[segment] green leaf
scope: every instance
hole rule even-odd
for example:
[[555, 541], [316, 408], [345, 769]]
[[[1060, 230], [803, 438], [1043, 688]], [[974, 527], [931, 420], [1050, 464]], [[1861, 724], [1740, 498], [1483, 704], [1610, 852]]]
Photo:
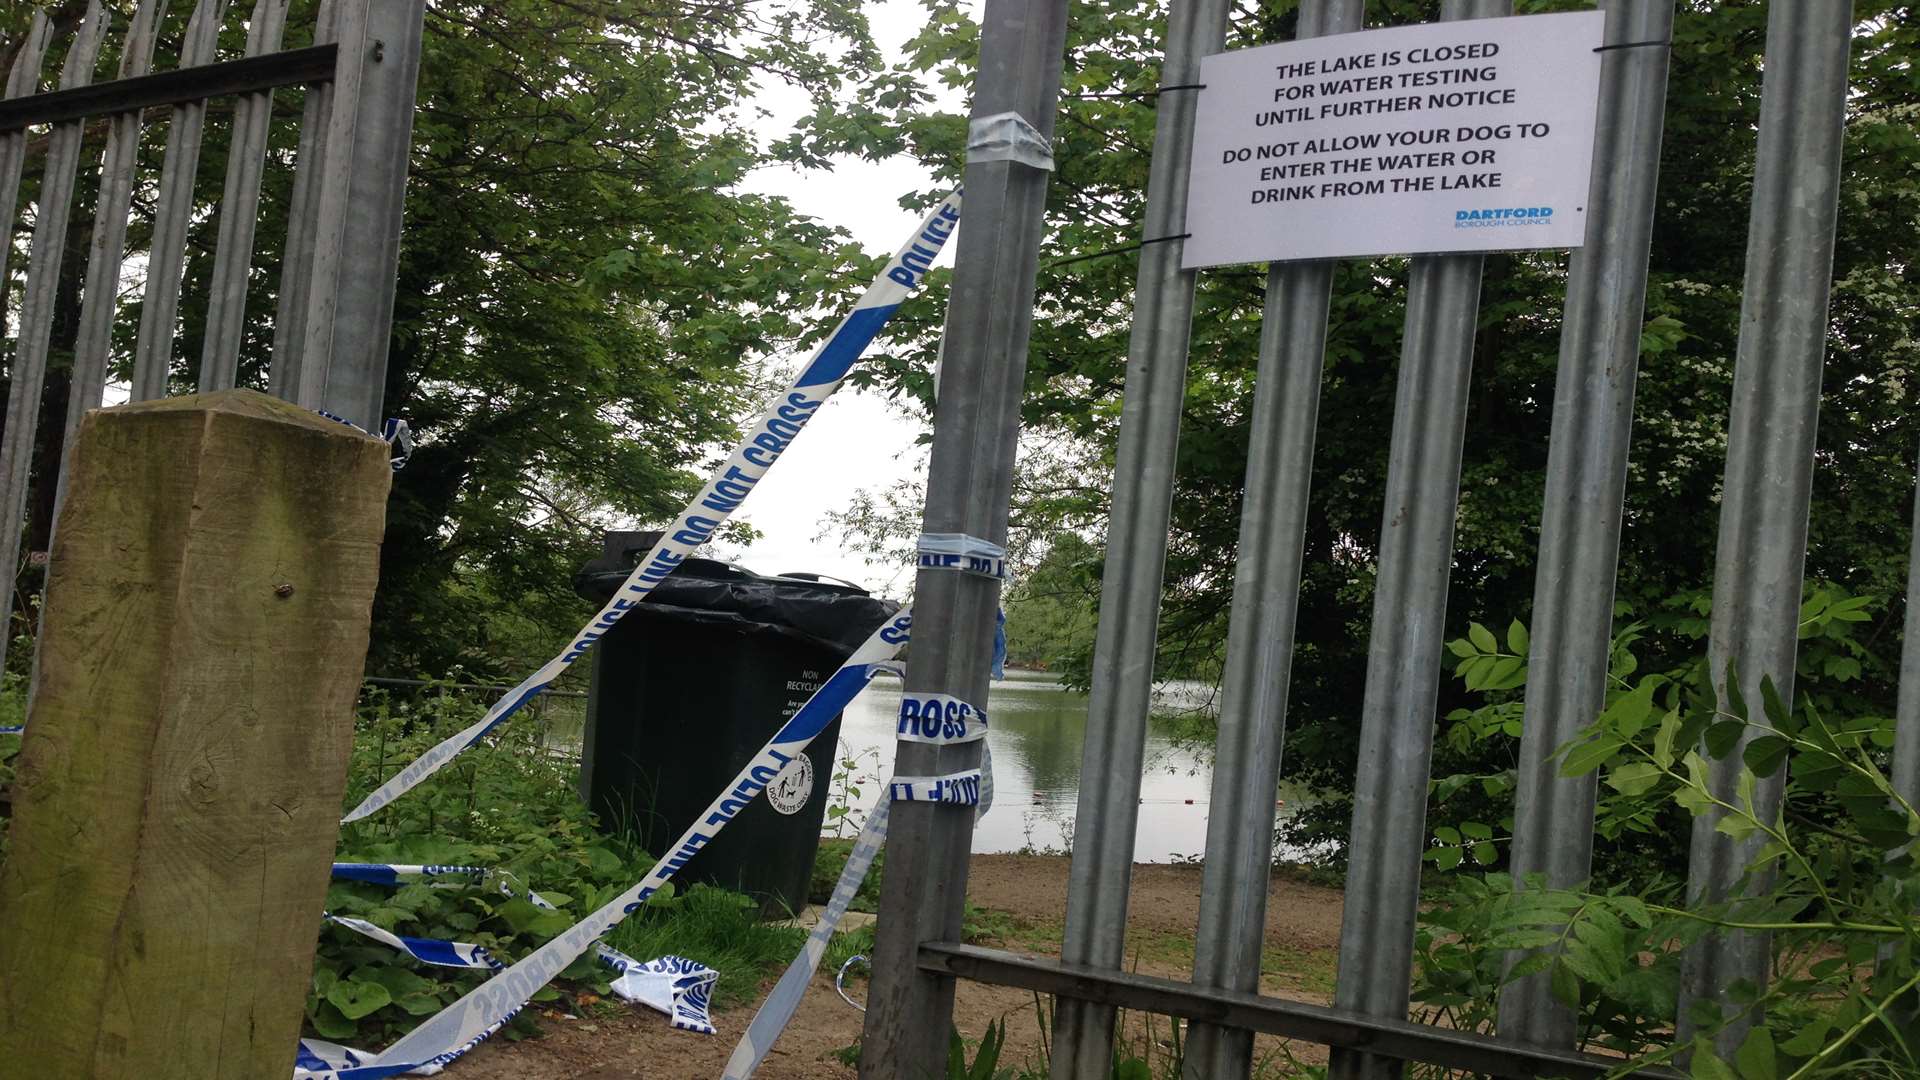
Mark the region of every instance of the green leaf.
[[1701, 1038], [1695, 1042], [1690, 1065], [1689, 1075], [1695, 1080], [1740, 1080], [1737, 1074], [1721, 1059], [1713, 1053], [1710, 1043]]
[[1493, 865], [1498, 859], [1497, 848], [1490, 842], [1482, 841], [1472, 845], [1469, 850], [1476, 863], [1483, 866]]
[[1727, 720], [1714, 723], [1708, 727], [1703, 737], [1704, 745], [1709, 756], [1716, 759], [1723, 758], [1734, 749], [1747, 727], [1743, 722]]
[[391, 1003], [392, 997], [386, 987], [375, 981], [358, 981], [359, 971], [355, 979], [339, 982], [329, 989], [326, 998], [347, 1020], [357, 1020]]
[[1560, 768], [1561, 776], [1580, 776], [1592, 772], [1612, 757], [1625, 742], [1611, 733], [1603, 732], [1588, 740], [1574, 745], [1567, 753]]
[[1460, 834], [1465, 837], [1477, 840], [1490, 840], [1493, 835], [1493, 830], [1490, 825], [1478, 822], [1463, 822], [1460, 826]]
[[1743, 751], [1743, 761], [1753, 774], [1761, 778], [1773, 776], [1785, 761], [1792, 744], [1786, 737], [1775, 735], [1763, 735], [1749, 742]]
[[1527, 628], [1516, 618], [1511, 623], [1507, 632], [1507, 641], [1510, 651], [1517, 656], [1524, 657], [1528, 655], [1529, 637]]
[[1498, 653], [1499, 647], [1497, 639], [1487, 628], [1476, 622], [1469, 625], [1469, 637], [1474, 646], [1483, 654], [1493, 654]]
[[1760, 830], [1758, 824], [1749, 818], [1739, 814], [1727, 813], [1715, 824], [1715, 831], [1728, 836], [1738, 842]]
[[1652, 763], [1642, 761], [1622, 764], [1610, 771], [1606, 783], [1624, 795], [1638, 796], [1652, 789], [1664, 775], [1660, 769]]
[[1754, 1027], [1736, 1052], [1733, 1062], [1742, 1080], [1777, 1080], [1777, 1061], [1774, 1043], [1769, 1029], [1763, 1024]]
[[321, 1001], [311, 1015], [311, 1021], [316, 1032], [329, 1039], [337, 1040], [352, 1039], [357, 1035], [359, 1030], [356, 1022], [345, 1017], [338, 1008], [328, 1001]]
[[1662, 769], [1670, 769], [1674, 761], [1674, 743], [1682, 725], [1679, 709], [1675, 708], [1669, 711], [1663, 718], [1656, 734], [1653, 753], [1655, 760]]
[[1447, 644], [1448, 650], [1455, 655], [1464, 659], [1469, 659], [1477, 657], [1479, 653], [1470, 642], [1465, 639], [1452, 639]]
[[1549, 983], [1550, 994], [1558, 1001], [1569, 1008], [1578, 1010], [1580, 1003], [1579, 981], [1573, 970], [1562, 960], [1554, 964], [1550, 970]]

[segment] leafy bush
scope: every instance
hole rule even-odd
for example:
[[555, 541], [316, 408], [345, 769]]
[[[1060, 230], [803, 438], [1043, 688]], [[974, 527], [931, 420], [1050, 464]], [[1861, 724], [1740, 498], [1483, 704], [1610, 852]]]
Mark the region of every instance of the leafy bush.
[[[544, 746], [538, 721], [522, 714], [377, 815], [342, 827], [339, 860], [498, 868], [554, 906], [555, 911], [474, 883], [408, 884], [398, 888], [338, 880], [329, 888], [328, 910], [366, 920], [398, 934], [472, 942], [509, 965], [640, 880], [654, 863], [630, 832], [604, 836], [575, 791], [576, 765]], [[482, 972], [425, 966], [343, 927], [328, 924], [322, 931], [308, 1007], [309, 1027], [323, 1037], [370, 1046], [395, 1037], [482, 981]], [[671, 882], [611, 935], [608, 943], [642, 960], [669, 954], [686, 956], [721, 972], [713, 1001], [720, 1007], [753, 995], [765, 973], [785, 964], [800, 949], [803, 931], [758, 923], [750, 898], [700, 885], [678, 894]], [[484, 711], [479, 701], [430, 690], [401, 697], [371, 690], [363, 700], [349, 779], [349, 806], [427, 748], [478, 719]], [[589, 953], [533, 998], [576, 1012], [593, 1009], [608, 990], [608, 974]], [[505, 1033], [512, 1039], [535, 1029], [529, 1009]]]
[[[1467, 858], [1486, 865], [1499, 861], [1492, 825], [1438, 827], [1430, 858], [1441, 870], [1417, 942], [1417, 1000], [1426, 1018], [1473, 1030], [1490, 1028], [1499, 986], [1521, 976], [1545, 972], [1552, 996], [1577, 1011], [1583, 1044], [1655, 1063], [1690, 1054], [1693, 1075], [1712, 1078], [1913, 1076], [1920, 1073], [1920, 1037], [1911, 1007], [1919, 984], [1920, 870], [1907, 846], [1920, 832], [1920, 816], [1887, 779], [1894, 722], [1870, 711], [1829, 711], [1859, 704], [1848, 683], [1885, 665], [1852, 632], [1869, 617], [1870, 600], [1816, 586], [1802, 610], [1801, 691], [1790, 704], [1763, 678], [1757, 711], [1733, 692], [1723, 707], [1717, 702], [1703, 657], [1643, 675], [1632, 655], [1643, 626], [1627, 627], [1614, 647], [1612, 686], [1603, 713], [1559, 754], [1563, 775], [1604, 775], [1596, 827], [1598, 879], [1612, 884], [1560, 891], [1498, 873], [1463, 873]], [[1660, 860], [1614, 875], [1620, 843], [1650, 838], [1668, 847], [1703, 814], [1729, 838], [1758, 841], [1757, 853], [1729, 901], [1688, 903], [1682, 874]], [[1766, 986], [1730, 986], [1731, 1015], [1703, 1001], [1687, 1019], [1692, 1041], [1674, 1043], [1681, 952], [1710, 933], [1767, 933], [1774, 961]], [[1476, 739], [1511, 738], [1516, 703], [1501, 695], [1524, 682], [1524, 629], [1509, 635], [1507, 654], [1479, 627], [1454, 648], [1469, 686], [1489, 692], [1489, 704], [1449, 718]], [[1713, 1053], [1711, 1034], [1739, 1019], [1760, 1019], [1729, 1061]], [[1757, 785], [1785, 769], [1787, 794], [1777, 811], [1754, 799]], [[1466, 789], [1475, 778], [1436, 780], [1438, 797]], [[1708, 782], [1715, 761], [1734, 778], [1729, 791]], [[1526, 956], [1504, 973], [1501, 964], [1516, 949]]]

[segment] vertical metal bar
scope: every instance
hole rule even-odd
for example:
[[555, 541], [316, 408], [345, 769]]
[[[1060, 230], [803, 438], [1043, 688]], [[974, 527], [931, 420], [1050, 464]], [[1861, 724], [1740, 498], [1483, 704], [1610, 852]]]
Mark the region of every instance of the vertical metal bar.
[[[1117, 969], [1121, 964], [1167, 544], [1173, 482], [1197, 273], [1181, 269], [1182, 240], [1148, 244], [1140, 253], [1096, 640], [1083, 762], [1086, 773], [1107, 778], [1100, 784], [1083, 784], [1079, 793], [1062, 951], [1063, 961]], [[1181, 89], [1160, 95], [1141, 238], [1153, 240], [1184, 234], [1197, 92]], [[1056, 1080], [1109, 1080], [1115, 1010], [1109, 1006], [1062, 998], [1057, 1008], [1051, 1075]], [[1194, 0], [1170, 5], [1160, 86], [1191, 87], [1199, 82], [1200, 58], [1223, 47], [1229, 10], [1226, 0]]]
[[[316, 225], [317, 176], [323, 172], [328, 143], [326, 137], [336, 92], [335, 80], [306, 87], [288, 216], [288, 233], [285, 240], [274, 327], [274, 339], [268, 386], [271, 395], [290, 400], [294, 398], [299, 384], [308, 302], [312, 292], [312, 275]], [[340, 0], [323, 0], [316, 15], [315, 44], [334, 43], [339, 40]]]
[[[4, 325], [3, 319], [8, 297], [8, 267], [12, 246], [12, 237], [18, 209], [18, 195], [26, 154], [27, 131], [20, 130], [0, 134], [0, 325]], [[50, 34], [49, 22], [43, 9], [36, 9], [32, 15], [28, 34], [12, 65], [5, 87], [5, 97], [12, 98], [28, 96], [36, 91], [40, 73]]]
[[[22, 529], [53, 322], [54, 307], [64, 256], [72, 193], [80, 160], [85, 123], [75, 121], [53, 125], [43, 172], [16, 349], [9, 390], [4, 436], [0, 436], [0, 577], [0, 666], [4, 665], [22, 537]], [[99, 0], [90, 0], [62, 68], [60, 89], [89, 85], [109, 22]]]
[[[1334, 265], [1333, 261], [1275, 263], [1269, 270], [1256, 379], [1243, 506], [1211, 792], [1193, 979], [1195, 985], [1258, 992], [1272, 856], [1274, 801], [1281, 764], [1312, 464]], [[1253, 1033], [1195, 1022], [1187, 1046], [1183, 1074], [1192, 1080], [1247, 1076], [1252, 1068]], [[1318, 0], [1301, 5], [1296, 39], [1358, 31], [1362, 26], [1364, 0]]]
[[1909, 577], [1896, 717], [1896, 734], [1890, 779], [1894, 791], [1912, 807], [1920, 807], [1920, 477], [1916, 477], [1915, 507], [1911, 532]]
[[[1826, 344], [1852, 15], [1850, 0], [1813, 4], [1773, 4], [1770, 9], [1745, 282], [1717, 552], [1708, 658], [1718, 700], [1727, 701], [1726, 680], [1730, 664], [1759, 722], [1761, 679], [1769, 676], [1784, 700], [1792, 699], [1820, 384]], [[1769, 940], [1765, 934], [1737, 933], [1703, 939], [1683, 959], [1679, 1036], [1691, 1038], [1693, 1003], [1716, 1001], [1730, 1021], [1714, 1039], [1727, 1056], [1739, 1046], [1756, 1018], [1739, 1012], [1728, 992], [1737, 981], [1764, 985], [1769, 965]], [[1690, 901], [1712, 901], [1728, 896], [1766, 838], [1757, 834], [1739, 842], [1715, 830], [1720, 815], [1709, 813], [1694, 818], [1688, 888]], [[1787, 779], [1783, 770], [1757, 783], [1753, 807], [1762, 820], [1774, 820]], [[1732, 799], [1742, 758], [1738, 750], [1712, 765], [1710, 784], [1723, 798]]]
[[[961, 533], [999, 543], [1005, 540], [1048, 179], [1047, 170], [1008, 160], [969, 161], [965, 170], [966, 209], [957, 249], [924, 520], [926, 532]], [[969, 807], [903, 801], [893, 807], [887, 849], [888, 863], [860, 1068], [862, 1077], [916, 1080], [944, 1067], [954, 994], [953, 979], [918, 970], [920, 943], [959, 939], [975, 811]], [[1064, 59], [1067, 0], [988, 0], [981, 18], [980, 60], [971, 115], [976, 119], [1013, 111], [1051, 138]], [[907, 685], [981, 704], [986, 700], [1000, 587], [994, 579], [940, 570], [921, 570], [915, 586], [915, 640], [907, 667]], [[901, 742], [896, 751], [896, 775], [940, 775], [980, 765], [982, 743], [944, 745]]]
[[290, 384], [294, 400], [374, 430], [380, 426], [425, 0], [339, 0], [334, 31], [342, 50], [321, 136], [326, 145], [311, 181], [311, 265], [304, 282], [304, 314], [299, 336], [284, 343], [299, 354]]
[[[1364, 698], [1335, 1005], [1377, 1016], [1404, 1019], [1407, 1015], [1440, 659], [1444, 652], [1446, 608], [1482, 264], [1480, 255], [1417, 257], [1411, 269], [1390, 453]], [[1400, 1063], [1372, 1055], [1338, 1051], [1331, 1058], [1329, 1075], [1337, 1080], [1397, 1077]], [[1443, 21], [1510, 15], [1511, 0], [1443, 0]]]
[[[178, 104], [173, 110], [158, 193], [153, 237], [136, 346], [131, 400], [148, 400], [166, 396], [183, 278], [187, 232], [190, 223], [206, 110], [205, 100]], [[189, 21], [179, 63], [184, 69], [213, 61], [226, 0], [199, 0]]]
[[[220, 225], [211, 280], [205, 335], [197, 388], [202, 393], [236, 386], [239, 353], [244, 330], [248, 278], [252, 260], [262, 178], [272, 119], [272, 91], [239, 96], [235, 101], [224, 192], [220, 207]], [[284, 31], [288, 0], [258, 0], [249, 23], [245, 55], [258, 56], [279, 50]]]
[[[115, 316], [141, 126], [141, 113], [136, 110], [110, 116], [77, 335], [62, 448], [71, 447], [84, 412], [101, 404], [109, 358], [111, 330]], [[118, 70], [120, 79], [139, 76], [151, 71], [156, 25], [165, 7], [163, 0], [142, 0], [134, 10]]]
[[[1561, 777], [1551, 755], [1597, 715], [1604, 704], [1621, 524], [1669, 62], [1666, 46], [1611, 48], [1603, 56], [1585, 244], [1572, 255], [1562, 330], [1533, 610], [1528, 684], [1518, 777], [1512, 868], [1516, 880], [1540, 873], [1550, 888], [1573, 888], [1589, 878], [1597, 776]], [[1572, 1047], [1576, 1038], [1575, 1015], [1551, 996], [1543, 973], [1511, 982], [1500, 995], [1499, 1031], [1503, 1036], [1543, 1046]], [[1674, 0], [1607, 0], [1606, 43], [1667, 42], [1673, 25]]]

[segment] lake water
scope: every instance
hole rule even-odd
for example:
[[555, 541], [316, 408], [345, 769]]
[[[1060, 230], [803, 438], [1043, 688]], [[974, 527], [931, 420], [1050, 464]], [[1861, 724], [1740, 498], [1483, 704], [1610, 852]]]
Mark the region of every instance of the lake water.
[[[1067, 851], [1071, 847], [1087, 721], [1087, 698], [1062, 687], [1056, 677], [1042, 673], [1010, 671], [1006, 679], [993, 682], [986, 708], [991, 719], [988, 741], [992, 757], [995, 800], [991, 811], [980, 818], [972, 841], [975, 853]], [[1177, 721], [1157, 715], [1148, 731], [1135, 850], [1136, 862], [1173, 862], [1203, 852], [1212, 771], [1206, 757], [1176, 739]], [[891, 765], [901, 685], [897, 679], [878, 678], [845, 711], [841, 731], [842, 762], [849, 761], [862, 796], [848, 801], [860, 812], [872, 807]], [[1167, 714], [1212, 708], [1212, 686], [1191, 683], [1163, 684], [1156, 696], [1156, 710]]]
[[[995, 796], [992, 810], [980, 818], [972, 841], [975, 853], [1065, 852], [1071, 849], [1087, 723], [1087, 698], [1063, 687], [1055, 675], [1011, 670], [1007, 678], [992, 682], [988, 704]], [[1210, 746], [1200, 749], [1180, 738], [1181, 718], [1215, 710], [1215, 688], [1208, 684], [1176, 681], [1158, 685], [1147, 737], [1134, 856], [1138, 862], [1178, 862], [1204, 851], [1211, 781]], [[843, 713], [838, 771], [846, 774], [861, 794], [846, 798], [840, 780], [829, 788], [830, 803], [845, 801], [853, 810], [838, 828], [829, 820], [827, 835], [853, 836], [891, 773], [901, 683], [884, 676], [874, 681]], [[585, 704], [575, 694], [546, 713], [548, 737], [557, 752], [577, 754]], [[1277, 807], [1276, 816], [1302, 802], [1302, 792], [1282, 789], [1288, 807]], [[1283, 851], [1284, 857], [1301, 858], [1304, 853]]]

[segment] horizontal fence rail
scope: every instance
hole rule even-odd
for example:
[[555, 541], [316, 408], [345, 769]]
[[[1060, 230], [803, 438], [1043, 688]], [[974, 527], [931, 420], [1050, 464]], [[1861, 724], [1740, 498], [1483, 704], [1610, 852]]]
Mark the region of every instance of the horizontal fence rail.
[[176, 70], [0, 102], [0, 132], [15, 131], [31, 126], [112, 114], [329, 81], [333, 79], [339, 52], [338, 44], [329, 43], [299, 49]]
[[[1116, 1009], [1123, 1008], [1187, 1019], [1197, 1023], [1301, 1039], [1337, 1049], [1466, 1070], [1497, 1077], [1530, 1078], [1545, 1076], [1597, 1079], [1621, 1067], [1619, 1059], [1499, 1041], [1483, 1035], [1371, 1015], [1367, 1013], [1202, 986], [1112, 969], [1027, 957], [998, 950], [953, 943], [922, 944], [918, 964], [921, 971], [1042, 993]], [[1621, 1074], [1639, 1080], [1679, 1080], [1681, 1074], [1661, 1068], [1641, 1068]]]

